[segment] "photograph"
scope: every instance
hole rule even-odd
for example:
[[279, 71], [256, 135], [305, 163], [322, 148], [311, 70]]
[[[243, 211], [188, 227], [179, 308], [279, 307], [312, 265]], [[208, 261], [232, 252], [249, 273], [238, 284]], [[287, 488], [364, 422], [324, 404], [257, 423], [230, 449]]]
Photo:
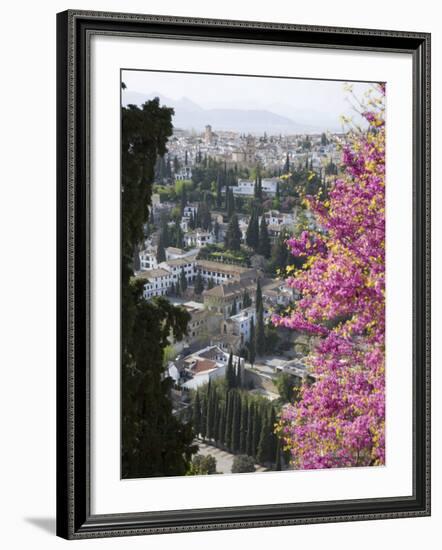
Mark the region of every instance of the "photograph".
[[121, 145], [121, 479], [310, 470], [385, 466], [385, 186], [385, 123], [388, 88], [384, 82], [371, 82], [133, 69], [120, 69]]

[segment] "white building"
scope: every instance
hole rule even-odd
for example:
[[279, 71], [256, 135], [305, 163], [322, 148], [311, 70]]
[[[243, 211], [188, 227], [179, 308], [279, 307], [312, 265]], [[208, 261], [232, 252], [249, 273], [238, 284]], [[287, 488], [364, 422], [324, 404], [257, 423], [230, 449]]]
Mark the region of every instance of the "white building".
[[278, 226], [278, 225], [285, 226], [291, 226], [295, 223], [295, 219], [292, 213], [282, 213], [277, 210], [271, 210], [264, 213], [264, 215], [267, 225], [271, 225]]
[[192, 171], [190, 166], [183, 166], [180, 170], [180, 171], [175, 174], [175, 181], [191, 180], [192, 176]]
[[156, 247], [149, 247], [139, 253], [140, 264], [140, 268], [142, 271], [146, 270], [157, 269], [158, 265], [156, 257]]
[[198, 205], [196, 204], [191, 203], [191, 204], [186, 205], [183, 210], [183, 217], [186, 218], [191, 218], [191, 217], [196, 215], [198, 211]]
[[[196, 389], [212, 380], [225, 376], [226, 367], [229, 359], [229, 354], [223, 351], [217, 346], [209, 346], [185, 358], [185, 362], [187, 365], [185, 370], [192, 378], [183, 384], [182, 386], [189, 389]], [[244, 363], [244, 359], [233, 355], [233, 364], [236, 365], [239, 361], [242, 366]]]
[[200, 248], [208, 244], [212, 244], [214, 242], [214, 238], [212, 234], [206, 231], [198, 230], [187, 233], [184, 238], [187, 247], [195, 247]]
[[162, 296], [166, 295], [172, 284], [171, 276], [170, 272], [162, 268], [158, 268], [138, 273], [138, 277], [146, 280], [144, 287], [143, 295], [145, 299], [149, 299], [155, 296]]
[[159, 267], [163, 269], [168, 271], [170, 275], [170, 285], [177, 283], [181, 275], [181, 273], [184, 269], [186, 279], [189, 284], [193, 282], [196, 276], [196, 265], [195, 256], [189, 256], [191, 257], [186, 257], [168, 260], [159, 264]]
[[242, 336], [242, 342], [248, 342], [250, 339], [251, 327], [252, 319], [256, 327], [256, 310], [252, 307], [248, 307], [237, 314], [230, 317], [230, 320], [233, 324], [235, 333]]
[[[232, 186], [231, 188], [234, 195], [239, 196], [250, 197], [254, 196], [255, 188], [255, 182], [251, 180], [238, 179], [238, 186]], [[275, 196], [276, 194], [278, 182], [281, 181], [277, 178], [262, 178], [262, 189], [267, 195], [271, 196]]]
[[165, 249], [166, 261], [169, 260], [175, 259], [182, 258], [185, 253], [182, 249], [174, 247], [168, 247]]
[[210, 260], [197, 260], [196, 262], [197, 270], [201, 275], [206, 284], [210, 280], [212, 280], [216, 286], [221, 285], [230, 280], [240, 280], [246, 273], [254, 271], [247, 267], [231, 264], [227, 264]]

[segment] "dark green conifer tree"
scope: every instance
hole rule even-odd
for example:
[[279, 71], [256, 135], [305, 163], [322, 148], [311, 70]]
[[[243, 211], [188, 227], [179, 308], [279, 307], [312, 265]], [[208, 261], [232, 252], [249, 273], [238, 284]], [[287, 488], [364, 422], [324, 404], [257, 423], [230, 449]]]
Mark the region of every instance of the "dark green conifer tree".
[[194, 290], [195, 294], [200, 295], [201, 295], [204, 289], [204, 282], [200, 272], [198, 271], [197, 275], [196, 276], [194, 286]]
[[241, 232], [239, 228], [238, 219], [236, 215], [237, 214], [233, 214], [230, 220], [225, 239], [225, 248], [232, 251], [239, 251], [241, 246]]
[[121, 221], [122, 237], [121, 286], [122, 304], [121, 319], [122, 339], [122, 478], [137, 478], [157, 476], [184, 475], [189, 467], [192, 454], [197, 450], [192, 441], [194, 436], [191, 423], [183, 424], [173, 413], [170, 398], [171, 378], [165, 377], [163, 355], [171, 334], [176, 341], [182, 339], [186, 331], [190, 315], [181, 308], [174, 307], [167, 298], [158, 297], [146, 302], [143, 297], [143, 283], [134, 279], [134, 253], [144, 241], [143, 228], [147, 221], [154, 177], [155, 161], [158, 156], [165, 157], [167, 138], [172, 135], [172, 108], [160, 107], [158, 98], [145, 103], [140, 107], [132, 105], [122, 108], [122, 129], [121, 152], [122, 166]]
[[241, 401], [239, 392], [235, 390], [234, 395], [234, 402], [232, 424], [231, 447], [234, 452], [238, 452], [240, 443], [240, 435], [241, 413]]
[[184, 209], [187, 204], [187, 196], [186, 187], [184, 183], [183, 183], [181, 192], [180, 201], [181, 215], [185, 214], [184, 213]]
[[257, 457], [258, 446], [260, 438], [262, 427], [262, 406], [256, 404], [254, 419], [253, 432], [252, 446], [253, 450], [253, 457]]
[[206, 427], [206, 437], [211, 440], [213, 436], [213, 428], [215, 399], [213, 394], [215, 389], [213, 388], [210, 380], [209, 379], [207, 390], [207, 404]]
[[265, 349], [265, 332], [264, 317], [262, 301], [256, 312], [257, 319], [256, 320], [256, 337], [255, 335], [256, 343], [256, 352], [258, 356], [264, 355]]
[[241, 414], [240, 431], [239, 448], [239, 452], [246, 453], [247, 436], [248, 416], [248, 410], [249, 410], [246, 397], [243, 396], [241, 406]]
[[232, 429], [233, 407], [233, 400], [234, 390], [229, 390], [226, 395], [226, 401], [227, 399], [226, 405], [225, 426], [224, 439], [224, 443], [227, 448], [231, 450], [231, 437]]
[[255, 251], [257, 251], [259, 246], [259, 225], [258, 216], [255, 208], [254, 208], [251, 215], [247, 229], [246, 234], [246, 244], [250, 247]]
[[262, 215], [261, 220], [259, 234], [259, 243], [258, 252], [266, 258], [270, 258], [271, 247], [270, 242], [267, 226], [264, 215]]
[[250, 336], [249, 341], [247, 346], [248, 360], [251, 364], [253, 366], [255, 362], [256, 354], [256, 341], [255, 328], [253, 318], [251, 319], [250, 330]]
[[244, 309], [250, 307], [252, 304], [252, 300], [247, 290], [245, 290], [243, 294], [243, 307]]
[[193, 405], [192, 420], [194, 431], [196, 436], [199, 436], [201, 429], [201, 404], [200, 400], [199, 391], [197, 391], [194, 398]]
[[205, 439], [207, 434], [207, 409], [208, 403], [207, 394], [203, 394], [201, 400], [201, 431], [200, 431], [202, 439]]
[[184, 268], [181, 269], [180, 278], [180, 289], [183, 294], [186, 290], [188, 285], [187, 284], [187, 280]]
[[226, 444], [225, 443], [225, 423], [227, 411], [226, 405], [226, 401], [224, 401], [224, 402], [220, 404], [219, 411], [220, 409], [219, 415], [218, 430], [218, 434], [217, 441], [222, 445]]
[[161, 231], [159, 235], [159, 238], [157, 248], [156, 257], [157, 263], [160, 263], [166, 261], [166, 257], [164, 241], [163, 232]]
[[228, 390], [233, 389], [235, 386], [236, 379], [235, 378], [235, 374], [233, 362], [233, 355], [231, 351], [230, 353], [228, 363], [226, 369], [226, 373], [225, 378], [226, 382], [226, 386]]
[[254, 414], [254, 406], [253, 402], [249, 402], [248, 410], [247, 423], [246, 440], [246, 444], [245, 453], [250, 456], [253, 456], [253, 436]]
[[222, 202], [222, 181], [220, 172], [219, 171], [217, 175], [216, 186], [216, 205], [218, 209], [221, 208]]

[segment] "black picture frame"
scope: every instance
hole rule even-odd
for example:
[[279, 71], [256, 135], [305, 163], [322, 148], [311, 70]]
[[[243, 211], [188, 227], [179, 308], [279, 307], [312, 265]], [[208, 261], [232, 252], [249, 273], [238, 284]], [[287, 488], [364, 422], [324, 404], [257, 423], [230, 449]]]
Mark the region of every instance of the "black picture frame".
[[[424, 33], [326, 27], [271, 23], [217, 20], [70, 10], [57, 14], [57, 328], [57, 535], [72, 539], [194, 531], [424, 516], [430, 515], [430, 34]], [[410, 53], [413, 60], [413, 219], [413, 322], [413, 425], [413, 496], [343, 501], [241, 506], [237, 507], [94, 515], [90, 513], [89, 426], [90, 415], [89, 314], [89, 219], [91, 215], [88, 199], [88, 76], [89, 42], [92, 35], [97, 34], [166, 36], [170, 39], [184, 39], [389, 52]]]

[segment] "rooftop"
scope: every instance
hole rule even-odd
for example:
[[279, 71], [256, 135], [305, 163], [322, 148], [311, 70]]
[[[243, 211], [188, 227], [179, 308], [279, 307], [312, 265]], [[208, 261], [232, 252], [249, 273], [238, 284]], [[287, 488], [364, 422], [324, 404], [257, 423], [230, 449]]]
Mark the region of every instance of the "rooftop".
[[191, 256], [187, 256], [189, 257], [182, 258], [170, 259], [163, 262], [159, 265], [163, 265], [165, 264], [171, 266], [178, 266], [178, 267], [187, 265], [195, 260], [195, 257]]
[[200, 374], [214, 369], [218, 367], [215, 361], [208, 359], [197, 359], [194, 365], [191, 366], [191, 369], [194, 374]]
[[173, 254], [177, 254], [181, 255], [184, 254], [184, 250], [180, 249], [181, 248], [171, 247], [167, 247], [166, 250], [169, 253]]
[[149, 280], [165, 276], [169, 276], [170, 274], [167, 270], [160, 268], [156, 269], [153, 269], [140, 272], [136, 275], [137, 278], [142, 279], [147, 279]]
[[249, 286], [243, 282], [232, 282], [216, 286], [211, 289], [205, 290], [203, 292], [203, 296], [214, 297], [222, 297], [235, 296], [243, 292]]
[[197, 266], [203, 269], [209, 270], [211, 271], [226, 272], [239, 275], [244, 273], [248, 271], [254, 271], [249, 269], [250, 268], [233, 264], [226, 264], [210, 260], [197, 260]]
[[193, 311], [197, 310], [200, 311], [204, 310], [204, 304], [194, 301], [189, 301], [184, 303], [183, 302], [182, 307], [183, 307], [189, 311]]

